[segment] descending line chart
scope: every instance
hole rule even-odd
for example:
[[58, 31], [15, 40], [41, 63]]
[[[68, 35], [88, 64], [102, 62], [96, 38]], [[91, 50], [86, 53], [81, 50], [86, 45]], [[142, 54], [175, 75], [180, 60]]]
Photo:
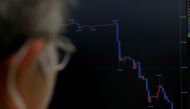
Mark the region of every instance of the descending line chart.
[[[69, 24], [64, 25], [65, 27], [74, 26], [76, 27], [76, 31], [78, 32], [82, 32], [83, 30], [87, 30], [95, 32], [96, 31], [98, 27], [106, 27], [104, 28], [111, 26], [115, 28], [115, 38], [117, 45], [117, 59], [118, 65], [119, 67], [121, 63], [124, 62], [132, 63], [131, 67], [132, 67], [131, 69], [137, 72], [136, 77], [144, 83], [145, 85], [147, 100], [147, 104], [150, 104], [146, 107], [153, 109], [154, 109], [154, 107], [153, 103], [155, 99], [159, 100], [161, 97], [162, 95], [165, 102], [166, 103], [170, 105], [170, 109], [175, 109], [175, 106], [173, 101], [169, 95], [168, 94], [167, 90], [165, 88], [163, 83], [159, 83], [156, 87], [157, 87], [157, 90], [154, 92], [151, 91], [149, 85], [151, 81], [149, 81], [149, 78], [148, 78], [144, 75], [143, 74], [141, 62], [136, 59], [132, 58], [132, 56], [123, 55], [122, 50], [121, 42], [120, 37], [120, 31], [119, 20], [113, 20], [112, 23], [108, 24], [98, 25], [83, 25], [79, 23], [79, 22], [74, 19], [71, 19]], [[118, 71], [123, 71], [122, 67], [121, 69], [118, 69]], [[160, 78], [163, 76], [161, 75], [155, 75], [158, 76]]]
[[[55, 88], [55, 93], [51, 104], [50, 105], [50, 109], [60, 108], [67, 109], [73, 109], [77, 108], [88, 109], [190, 109], [189, 97], [190, 81], [189, 77], [190, 77], [189, 45], [190, 37], [190, 0], [145, 0], [141, 1], [137, 0], [78, 0], [77, 6], [68, 11], [68, 16], [63, 23], [60, 31], [60, 35], [67, 36], [76, 47], [76, 51], [72, 56], [67, 68], [59, 74], [58, 81]], [[64, 56], [64, 52], [60, 51], [60, 56]]]

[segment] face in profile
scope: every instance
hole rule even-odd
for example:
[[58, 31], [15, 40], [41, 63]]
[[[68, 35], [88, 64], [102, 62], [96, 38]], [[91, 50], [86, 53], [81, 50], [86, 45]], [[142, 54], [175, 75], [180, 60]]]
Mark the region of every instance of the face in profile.
[[[62, 13], [61, 3], [60, 0], [34, 0], [34, 2], [29, 1], [25, 4], [24, 0], [11, 0], [7, 1], [5, 0], [1, 0], [0, 5], [4, 4], [2, 5], [6, 8], [0, 8], [0, 18], [8, 18], [4, 19], [7, 23], [11, 19], [13, 19], [10, 24], [8, 23], [3, 26], [1, 25], [0, 27], [11, 27], [12, 31], [9, 38], [5, 37], [6, 40], [10, 39], [10, 42], [20, 42], [17, 40], [21, 37], [16, 32], [20, 31], [30, 37], [25, 37], [26, 41], [15, 51], [11, 52], [1, 63], [0, 76], [0, 89], [1, 99], [0, 108], [5, 109], [47, 109], [52, 96], [58, 72], [64, 69], [69, 61], [71, 55], [75, 49], [71, 42], [66, 38], [58, 35], [61, 29], [63, 31], [61, 27], [64, 17]], [[64, 58], [63, 59], [59, 58], [58, 49], [63, 50], [65, 54], [62, 54]], [[15, 23], [24, 27], [17, 29]], [[9, 11], [9, 14], [2, 14], [3, 11]], [[13, 13], [20, 13], [19, 16], [13, 16]], [[4, 42], [4, 40], [1, 36], [0, 42]], [[27, 10], [19, 11], [19, 9], [29, 9]], [[23, 2], [24, 5], [19, 5]], [[0, 35], [5, 36], [7, 35]]]

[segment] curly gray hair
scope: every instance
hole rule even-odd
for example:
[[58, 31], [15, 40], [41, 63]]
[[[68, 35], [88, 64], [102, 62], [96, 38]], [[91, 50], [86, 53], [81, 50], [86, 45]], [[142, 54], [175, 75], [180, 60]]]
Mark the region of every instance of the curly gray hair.
[[57, 36], [60, 30], [63, 23], [65, 17], [63, 17], [64, 5], [63, 1], [59, 0], [0, 0], [0, 60], [1, 60], [19, 48], [28, 38], [39, 35], [48, 37]]

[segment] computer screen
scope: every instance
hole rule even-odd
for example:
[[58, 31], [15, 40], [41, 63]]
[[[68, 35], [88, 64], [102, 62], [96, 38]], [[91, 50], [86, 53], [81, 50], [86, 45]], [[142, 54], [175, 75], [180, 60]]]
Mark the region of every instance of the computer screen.
[[76, 108], [87, 109], [190, 109], [188, 98], [189, 98], [190, 77], [189, 70], [189, 48], [188, 41], [190, 38], [190, 0], [108, 0], [78, 0], [78, 4], [72, 11], [69, 18], [63, 25], [66, 30], [62, 34], [70, 38], [75, 45], [77, 49], [66, 69], [59, 73], [58, 79], [50, 109], [72, 109]]

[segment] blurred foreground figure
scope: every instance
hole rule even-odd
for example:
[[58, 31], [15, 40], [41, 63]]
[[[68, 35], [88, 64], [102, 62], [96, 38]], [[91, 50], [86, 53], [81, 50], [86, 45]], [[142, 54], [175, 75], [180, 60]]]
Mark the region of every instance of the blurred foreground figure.
[[[64, 18], [64, 1], [58, 0], [0, 0], [0, 109], [47, 109], [49, 103], [52, 95], [58, 71], [64, 69], [67, 64], [69, 60], [70, 56], [74, 50], [74, 47], [69, 40], [64, 37], [59, 36], [63, 22]], [[63, 50], [64, 54], [63, 59], [59, 59], [58, 50]]]

